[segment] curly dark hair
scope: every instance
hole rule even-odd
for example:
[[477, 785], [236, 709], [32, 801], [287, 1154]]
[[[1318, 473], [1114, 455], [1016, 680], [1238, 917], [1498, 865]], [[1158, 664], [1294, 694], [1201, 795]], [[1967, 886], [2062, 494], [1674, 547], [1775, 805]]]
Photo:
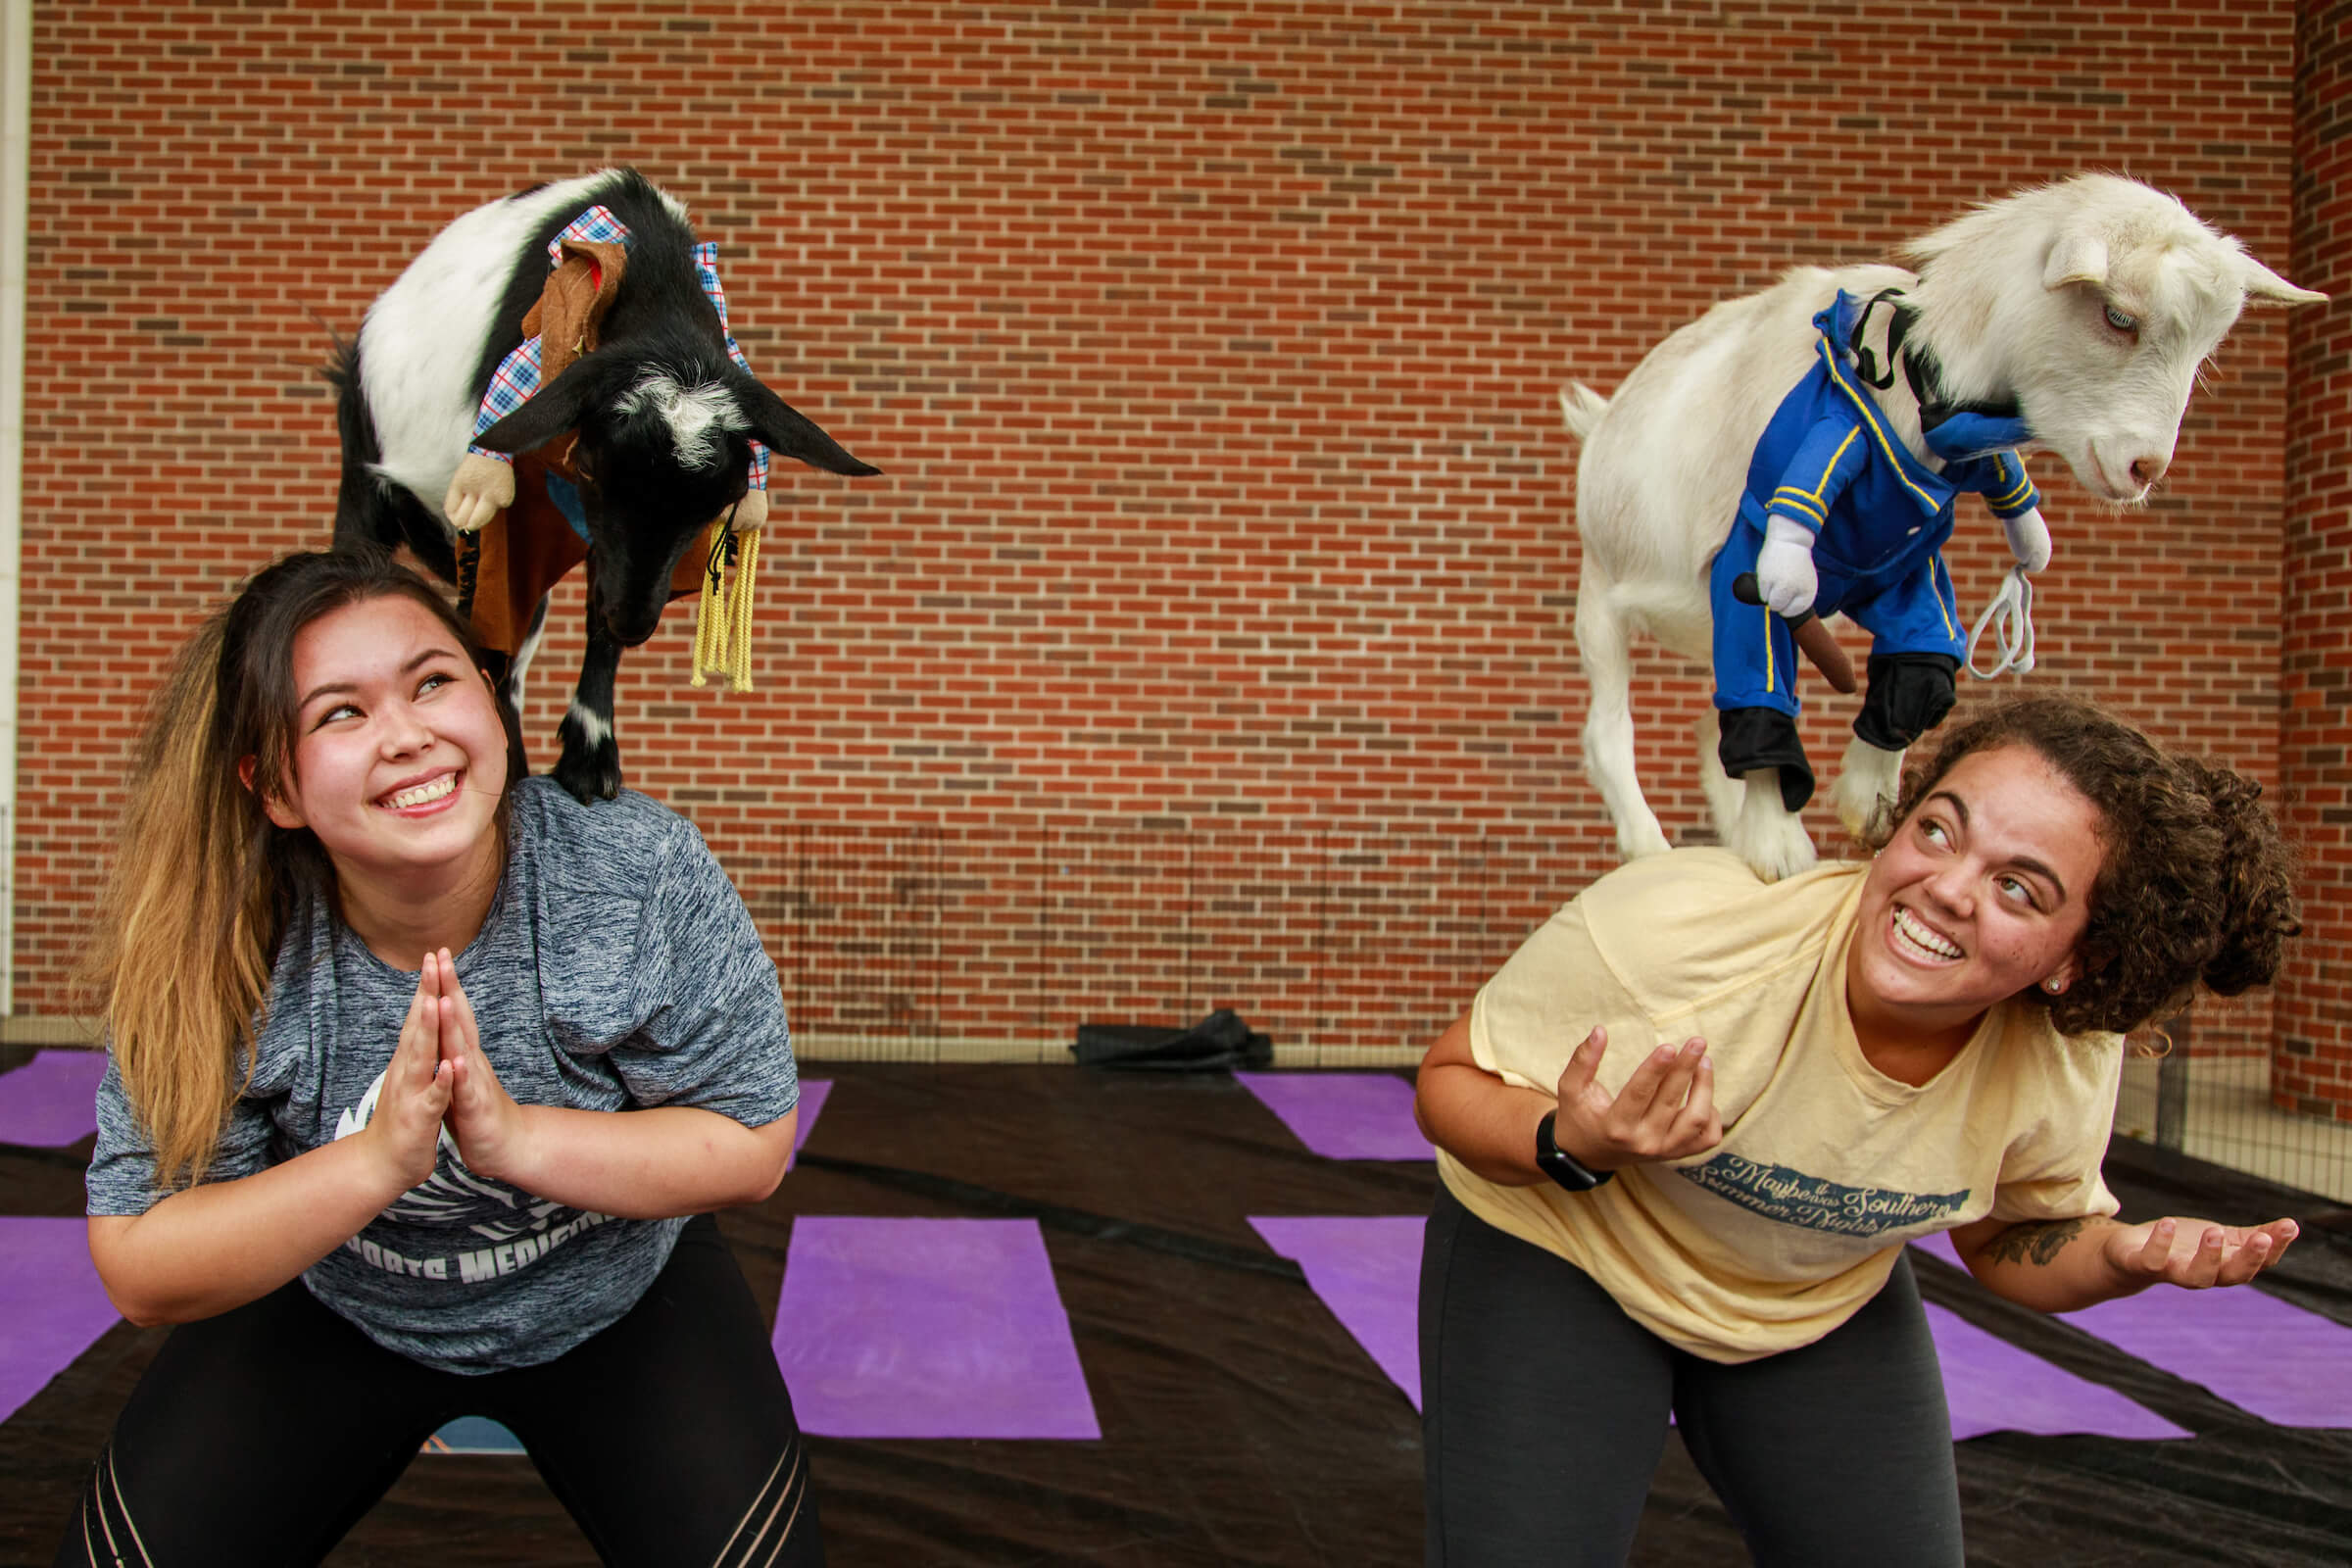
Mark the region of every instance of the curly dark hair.
[[2058, 997], [2032, 987], [2020, 997], [2049, 1006], [2053, 1026], [2066, 1035], [2094, 1030], [2128, 1032], [2186, 1008], [2199, 983], [2216, 995], [2232, 996], [2275, 979], [2288, 939], [2300, 931], [2294, 854], [2260, 797], [2261, 787], [2228, 768], [2192, 758], [2168, 756], [2140, 732], [2081, 699], [2053, 694], [2020, 697], [1989, 707], [1944, 732], [1929, 756], [1906, 768], [1900, 799], [1861, 836], [1873, 853], [1883, 848], [1962, 757], [2013, 745], [2030, 746], [2096, 808], [2102, 825], [2103, 862], [2090, 894], [2081, 978]]

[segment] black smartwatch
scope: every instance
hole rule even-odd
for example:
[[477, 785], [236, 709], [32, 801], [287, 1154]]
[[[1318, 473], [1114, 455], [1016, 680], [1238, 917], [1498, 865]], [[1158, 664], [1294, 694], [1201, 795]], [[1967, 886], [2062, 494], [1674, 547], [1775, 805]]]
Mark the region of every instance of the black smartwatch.
[[1558, 1186], [1572, 1192], [1587, 1192], [1605, 1184], [1614, 1177], [1614, 1170], [1592, 1171], [1558, 1147], [1554, 1139], [1555, 1112], [1547, 1112], [1538, 1124], [1536, 1135], [1536, 1164]]

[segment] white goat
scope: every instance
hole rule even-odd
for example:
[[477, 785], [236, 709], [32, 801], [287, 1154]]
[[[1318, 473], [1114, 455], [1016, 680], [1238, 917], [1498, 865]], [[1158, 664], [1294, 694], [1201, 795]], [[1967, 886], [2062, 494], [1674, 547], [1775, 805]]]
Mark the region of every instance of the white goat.
[[[2047, 564], [2049, 541], [2013, 448], [2053, 450], [2094, 495], [2119, 508], [2141, 504], [2169, 465], [2195, 376], [2250, 297], [2292, 304], [2325, 299], [2280, 278], [2169, 196], [2121, 176], [2085, 174], [1984, 205], [1903, 249], [1918, 272], [1885, 265], [1794, 270], [1770, 291], [1723, 302], [1656, 346], [1609, 400], [1575, 382], [1560, 396], [1569, 429], [1585, 442], [1577, 485], [1583, 559], [1575, 629], [1591, 695], [1583, 748], [1628, 858], [1668, 848], [1637, 780], [1629, 686], [1629, 639], [1641, 629], [1689, 658], [1716, 661], [1719, 698], [1699, 724], [1700, 774], [1722, 841], [1768, 878], [1811, 865], [1815, 852], [1796, 813], [1812, 790], [1788, 695], [1789, 629], [1782, 616], [1844, 610], [1875, 632], [1870, 692], [1832, 799], [1850, 827], [1894, 794], [1904, 746], [1948, 711], [1957, 659], [1894, 652], [1872, 606], [1883, 589], [1829, 513], [1846, 481], [1816, 460], [1804, 473], [1770, 468], [1758, 447], [1786, 457], [1807, 428], [1798, 393], [1835, 373], [1812, 412], [1843, 416], [1861, 443], [1836, 460], [1842, 475], [1858, 458], [1879, 464], [1844, 499], [1899, 507], [1877, 530], [1920, 536], [1912, 604], [1952, 632], [1959, 613], [1935, 550], [1949, 529], [1952, 488], [1981, 490], [2003, 515], [2020, 576]], [[1726, 670], [1738, 659], [1770, 687], [1774, 708], [1741, 708]], [[1746, 761], [1736, 784], [1718, 755], [1725, 749]], [[1733, 591], [1726, 567], [1756, 573]]]

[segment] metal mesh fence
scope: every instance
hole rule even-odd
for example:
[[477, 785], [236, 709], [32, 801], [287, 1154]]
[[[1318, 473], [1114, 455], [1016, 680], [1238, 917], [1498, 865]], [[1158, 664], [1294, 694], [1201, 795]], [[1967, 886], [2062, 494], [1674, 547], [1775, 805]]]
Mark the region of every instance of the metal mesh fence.
[[2287, 1102], [2274, 1091], [2272, 1061], [2264, 1054], [2199, 1054], [2192, 1021], [2183, 1018], [2166, 1026], [2172, 1043], [2163, 1056], [2127, 1059], [2116, 1123], [2117, 1134], [2341, 1202], [2352, 1202], [2352, 1123]]

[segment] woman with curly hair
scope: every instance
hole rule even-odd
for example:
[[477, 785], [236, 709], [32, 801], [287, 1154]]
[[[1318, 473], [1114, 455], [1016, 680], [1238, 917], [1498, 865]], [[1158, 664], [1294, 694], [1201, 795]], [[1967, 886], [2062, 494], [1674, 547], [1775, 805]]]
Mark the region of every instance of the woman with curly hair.
[[2244, 1229], [2177, 1216], [2127, 1226], [2101, 1178], [2126, 1033], [2178, 1011], [2198, 986], [2228, 996], [2272, 980], [2297, 923], [2292, 858], [2252, 784], [2226, 769], [2164, 754], [2137, 732], [2078, 700], [2042, 696], [2002, 705], [1950, 731], [1869, 839], [1874, 857], [1767, 884], [1727, 852], [1698, 848], [1639, 859], [1598, 880], [1527, 940], [1425, 1056], [1415, 1104], [1444, 1178], [1425, 1240], [1420, 1315], [1427, 1478], [1427, 1562], [1454, 1567], [1624, 1562], [1671, 1417], [1761, 1564], [1960, 1564], [1960, 1505], [1942, 1384], [1903, 1243], [1945, 1231], [1977, 1279], [2011, 1301], [2062, 1312], [2162, 1284], [2190, 1289], [2243, 1284], [2280, 1256], [2297, 1232], [2291, 1219]]

